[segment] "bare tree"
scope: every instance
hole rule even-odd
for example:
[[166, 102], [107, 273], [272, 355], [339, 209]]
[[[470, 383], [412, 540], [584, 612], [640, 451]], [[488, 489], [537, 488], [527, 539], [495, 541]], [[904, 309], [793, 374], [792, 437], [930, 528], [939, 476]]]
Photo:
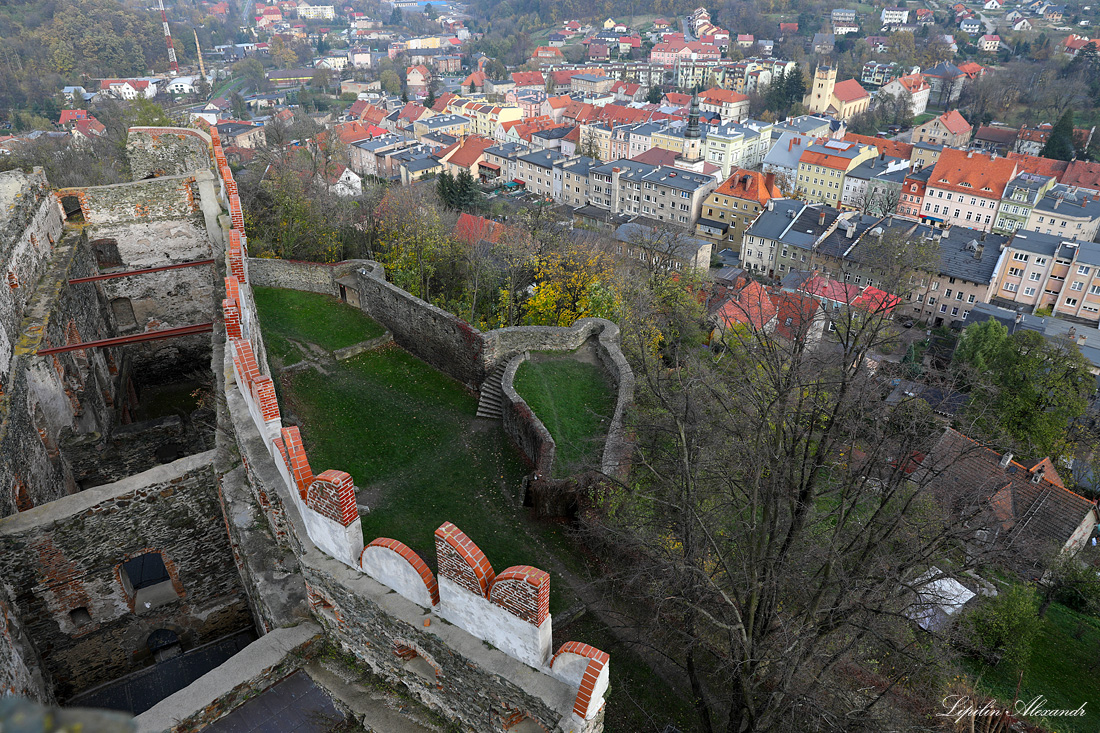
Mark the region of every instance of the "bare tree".
[[[894, 299], [829, 312], [836, 339], [834, 347], [813, 349], [784, 322], [776, 324], [773, 295], [752, 283], [758, 294], [741, 300], [742, 325], [725, 329], [718, 356], [666, 339], [659, 350], [639, 337], [628, 344], [639, 385], [633, 428], [637, 437], [633, 479], [625, 491], [609, 493], [588, 525], [591, 541], [622, 559], [621, 588], [631, 599], [636, 622], [645, 624], [652, 641], [683, 666], [703, 731], [881, 730], [881, 699], [901, 679], [894, 672], [868, 665], [883, 684], [857, 694], [835, 681], [849, 667], [867, 663], [868, 655], [889, 651], [903, 669], [922, 662], [922, 653], [907, 638], [914, 582], [968, 538], [960, 515], [932, 498], [935, 470], [914, 479], [912, 460], [927, 453], [939, 434], [929, 412], [914, 401], [894, 410], [883, 405], [880, 385], [866, 365], [874, 350], [895, 337], [890, 324]], [[908, 271], [911, 252], [890, 252], [880, 263], [898, 276]], [[813, 301], [806, 317], [821, 317]]]

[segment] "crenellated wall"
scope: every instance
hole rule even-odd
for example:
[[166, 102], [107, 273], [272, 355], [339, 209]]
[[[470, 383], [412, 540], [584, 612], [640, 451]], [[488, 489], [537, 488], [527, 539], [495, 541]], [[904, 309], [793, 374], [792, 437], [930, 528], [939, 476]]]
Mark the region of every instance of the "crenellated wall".
[[[378, 538], [365, 545], [351, 476], [332, 467], [318, 474], [311, 465], [296, 427], [284, 427], [268, 366], [251, 289], [254, 283], [340, 294], [349, 262], [331, 266], [249, 259], [238, 198], [227, 194], [230, 229], [227, 238], [225, 292], [221, 310], [226, 338], [224, 368], [226, 403], [248, 484], [279, 542], [297, 553], [313, 613], [342, 646], [383, 676], [404, 682], [417, 697], [469, 731], [505, 731], [526, 718], [549, 730], [573, 733], [597, 733], [601, 728], [609, 661], [605, 658], [591, 675], [563, 671], [567, 665], [555, 666], [551, 648], [550, 579], [544, 571], [528, 566], [509, 568], [497, 575], [476, 544], [448, 522], [436, 531], [438, 578], [408, 547], [395, 538]], [[481, 356], [482, 335], [464, 322], [386, 283], [380, 265], [356, 262], [353, 286], [362, 308], [394, 332], [395, 340], [414, 354], [470, 385], [479, 385], [486, 372]], [[215, 162], [223, 159], [217, 134], [212, 135]], [[227, 166], [217, 165], [223, 177], [230, 175]]]

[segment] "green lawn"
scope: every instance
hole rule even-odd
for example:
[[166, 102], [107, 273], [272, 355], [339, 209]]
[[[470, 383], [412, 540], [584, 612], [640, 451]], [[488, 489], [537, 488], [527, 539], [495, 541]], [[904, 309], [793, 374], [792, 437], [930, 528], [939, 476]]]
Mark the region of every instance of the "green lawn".
[[[1021, 701], [1030, 701], [1038, 695], [1046, 697], [1046, 709], [1077, 709], [1084, 702], [1087, 716], [1030, 721], [1060, 733], [1095, 733], [1100, 727], [1100, 677], [1096, 668], [1100, 659], [1100, 619], [1076, 612], [1056, 602], [1049, 608], [1033, 646], [1032, 654], [1024, 673], [1019, 695]], [[1012, 700], [1015, 694], [1018, 673], [1003, 663], [994, 668], [972, 662], [969, 670], [979, 677], [978, 688], [1006, 702]], [[1080, 638], [1074, 638], [1079, 631]]]
[[261, 313], [262, 328], [268, 353], [286, 364], [297, 362], [299, 350], [291, 341], [313, 343], [328, 351], [345, 347], [380, 336], [384, 333], [384, 329], [360, 310], [346, 304], [331, 296], [287, 289], [255, 287], [253, 291], [257, 308]]
[[558, 477], [570, 476], [579, 467], [598, 465], [608, 424], [614, 412], [616, 397], [599, 366], [567, 357], [524, 362], [517, 371], [515, 382], [516, 391], [522, 396], [549, 431], [557, 446], [557, 450], [553, 473]]
[[[361, 519], [365, 540], [388, 536], [406, 543], [435, 569], [434, 530], [446, 520], [455, 523], [479, 545], [498, 572], [511, 565], [531, 564], [551, 571], [551, 613], [559, 613], [577, 604], [577, 596], [554, 569], [557, 560], [578, 575], [587, 576], [588, 562], [560, 524], [531, 520], [520, 505], [520, 481], [528, 468], [498, 422], [476, 419], [476, 398], [458, 383], [392, 344], [343, 361], [324, 364], [325, 374], [315, 369], [292, 372], [281, 379], [280, 401], [285, 413], [297, 418], [315, 474], [332, 467], [350, 473], [371, 511]], [[568, 638], [590, 643], [613, 654], [605, 731], [612, 733], [662, 731], [666, 722], [673, 721], [686, 733], [696, 729], [680, 694], [671, 691], [642, 661], [619, 646], [611, 632], [588, 615], [568, 629]], [[272, 338], [291, 336], [295, 328], [311, 329], [277, 314], [304, 294], [321, 318], [337, 320], [326, 309], [349, 315], [349, 309], [332, 299], [310, 300], [316, 296], [289, 291], [265, 289], [263, 299], [257, 291], [257, 303], [269, 351]]]

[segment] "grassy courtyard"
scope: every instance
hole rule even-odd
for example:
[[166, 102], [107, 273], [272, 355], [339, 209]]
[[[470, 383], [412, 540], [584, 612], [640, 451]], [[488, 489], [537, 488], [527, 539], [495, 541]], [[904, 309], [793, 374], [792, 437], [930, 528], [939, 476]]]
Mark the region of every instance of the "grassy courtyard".
[[269, 356], [275, 357], [284, 365], [299, 362], [301, 353], [294, 343], [313, 343], [328, 351], [346, 347], [384, 334], [384, 329], [361, 311], [340, 301], [334, 297], [321, 294], [275, 288], [255, 287], [253, 291], [257, 308], [261, 313], [261, 323]]
[[516, 389], [543, 423], [555, 441], [557, 449], [554, 471], [556, 478], [571, 475], [579, 467], [598, 466], [608, 425], [615, 408], [615, 397], [600, 367], [594, 364], [565, 357], [525, 361], [517, 371], [514, 384]]
[[[551, 573], [551, 612], [557, 614], [578, 604], [578, 596], [554, 568], [563, 566], [580, 577], [587, 575], [588, 562], [560, 524], [530, 520], [520, 503], [520, 479], [529, 469], [497, 421], [475, 419], [476, 399], [460, 384], [391, 344], [340, 362], [324, 360], [316, 367], [287, 374], [281, 378], [280, 401], [285, 413], [296, 417], [315, 473], [334, 467], [350, 473], [371, 511], [361, 519], [366, 541], [385, 535], [403, 541], [435, 568], [434, 531], [443, 521], [452, 521], [479, 545], [498, 572], [511, 565], [532, 564]], [[639, 658], [620, 645], [610, 630], [590, 613], [569, 627], [567, 638], [591, 643], [613, 654], [605, 729], [609, 733], [661, 732], [669, 721], [686, 733], [695, 730], [694, 717], [684, 695], [670, 689]], [[331, 349], [361, 341], [381, 333], [381, 329], [359, 312], [329, 298], [285, 290], [257, 289], [257, 305], [268, 350], [281, 338], [292, 350], [299, 350], [290, 340]], [[562, 381], [589, 385], [580, 392], [610, 392], [600, 373], [582, 369], [574, 373], [552, 362], [547, 375], [538, 376], [543, 388]], [[562, 424], [570, 424], [563, 414], [578, 397], [553, 394], [549, 405], [557, 409]], [[313, 317], [287, 316], [291, 303], [304, 303]], [[355, 326], [333, 323], [346, 317], [354, 320]]]
[[[1100, 618], [1074, 611], [1056, 602], [1050, 606], [1032, 645], [1032, 654], [1023, 672], [1018, 698], [1026, 703], [1041, 695], [1046, 699], [1045, 708], [1075, 710], [1085, 703], [1086, 716], [1031, 721], [1059, 733], [1093, 733], [1100, 728], [1100, 678], [1097, 674], [1100, 656]], [[991, 667], [971, 662], [969, 669], [978, 679], [978, 688], [1004, 702], [1014, 700], [1019, 674], [1004, 663]]]

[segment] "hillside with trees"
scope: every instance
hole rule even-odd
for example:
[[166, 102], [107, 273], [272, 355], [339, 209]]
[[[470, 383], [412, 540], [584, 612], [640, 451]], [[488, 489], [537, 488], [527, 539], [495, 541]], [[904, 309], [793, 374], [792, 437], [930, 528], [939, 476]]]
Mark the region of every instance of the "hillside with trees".
[[[42, 113], [55, 111], [57, 93], [66, 85], [92, 85], [91, 80], [99, 78], [139, 76], [168, 69], [167, 51], [159, 15], [147, 9], [147, 2], [130, 5], [114, 0], [12, 0], [0, 4], [0, 110], [22, 109]], [[196, 7], [182, 6], [171, 9], [174, 16], [185, 18], [186, 24], [172, 31], [180, 64], [195, 58], [192, 26], [197, 28], [203, 43], [224, 42], [231, 31], [211, 18], [204, 18]]]

